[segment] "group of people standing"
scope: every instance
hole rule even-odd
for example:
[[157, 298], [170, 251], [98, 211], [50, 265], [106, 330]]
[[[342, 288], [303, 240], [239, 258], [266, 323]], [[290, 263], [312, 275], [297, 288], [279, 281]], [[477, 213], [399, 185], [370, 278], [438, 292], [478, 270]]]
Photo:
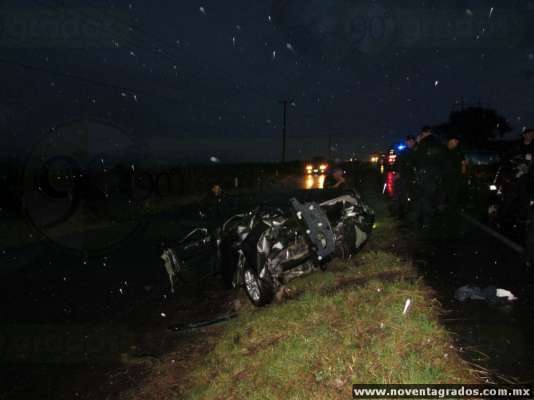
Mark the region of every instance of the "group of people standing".
[[466, 170], [466, 162], [464, 153], [461, 149], [459, 136], [453, 135], [449, 136], [446, 146], [434, 135], [430, 127], [424, 127], [417, 136], [410, 135], [405, 138], [405, 150], [398, 155], [397, 162], [398, 167], [395, 177], [395, 212], [397, 216], [404, 217], [412, 203], [415, 214], [415, 221], [418, 226], [424, 229], [428, 227], [436, 211], [446, 209], [453, 210], [458, 208], [462, 185]]
[[[414, 212], [415, 222], [419, 228], [428, 228], [437, 212], [456, 213], [462, 210], [464, 189], [467, 185], [467, 162], [461, 144], [461, 138], [456, 135], [449, 136], [445, 146], [440, 139], [433, 134], [431, 128], [425, 126], [417, 136], [407, 136], [405, 140], [406, 149], [398, 155], [394, 189], [395, 196], [394, 209], [396, 215], [403, 218], [409, 209]], [[502, 221], [521, 221], [520, 225], [524, 225], [527, 230], [525, 248], [529, 258], [534, 258], [534, 129], [523, 129], [521, 140], [507, 149], [502, 149], [499, 171], [494, 179], [501, 178], [498, 183], [501, 199], [498, 218]], [[449, 222], [457, 219], [452, 217]], [[497, 190], [496, 184], [492, 190]]]

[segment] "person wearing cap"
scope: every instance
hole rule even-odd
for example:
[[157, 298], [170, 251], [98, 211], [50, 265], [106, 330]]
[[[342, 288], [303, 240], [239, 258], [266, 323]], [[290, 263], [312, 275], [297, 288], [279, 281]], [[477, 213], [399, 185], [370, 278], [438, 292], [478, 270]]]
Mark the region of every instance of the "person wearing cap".
[[442, 189], [444, 204], [449, 211], [456, 211], [459, 204], [460, 195], [463, 184], [463, 178], [466, 173], [467, 165], [465, 155], [460, 145], [460, 136], [457, 134], [453, 134], [449, 136], [447, 143], [447, 150], [444, 154], [443, 185]]
[[416, 139], [414, 135], [408, 135], [404, 140], [405, 147], [403, 151], [398, 154], [397, 159], [397, 172], [394, 187], [395, 197], [394, 212], [399, 218], [403, 218], [408, 210], [409, 202], [412, 196], [414, 176], [415, 169], [414, 160], [414, 150], [416, 143]]
[[420, 228], [424, 229], [429, 227], [432, 220], [439, 201], [439, 193], [444, 157], [444, 153], [446, 150], [439, 140], [433, 135], [431, 127], [423, 127], [417, 138], [417, 145], [414, 152], [416, 209], [416, 222]]

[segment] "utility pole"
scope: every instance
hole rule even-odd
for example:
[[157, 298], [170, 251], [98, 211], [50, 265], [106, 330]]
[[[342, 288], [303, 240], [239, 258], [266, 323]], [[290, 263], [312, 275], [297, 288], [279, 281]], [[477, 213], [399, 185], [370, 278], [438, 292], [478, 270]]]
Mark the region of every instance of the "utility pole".
[[286, 163], [286, 146], [287, 126], [287, 105], [289, 101], [290, 100], [281, 100], [279, 101], [283, 106], [283, 131], [282, 152], [282, 163]]
[[330, 131], [328, 134], [328, 160], [332, 160], [332, 134]]

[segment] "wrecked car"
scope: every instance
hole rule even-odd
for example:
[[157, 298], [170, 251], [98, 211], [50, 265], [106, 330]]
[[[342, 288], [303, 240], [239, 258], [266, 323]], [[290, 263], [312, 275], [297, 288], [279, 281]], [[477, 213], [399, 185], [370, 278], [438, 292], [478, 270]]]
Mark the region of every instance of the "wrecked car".
[[185, 236], [175, 247], [165, 249], [161, 256], [173, 290], [179, 282], [185, 282], [198, 267], [208, 272], [219, 272], [228, 286], [235, 288], [243, 287], [251, 302], [258, 307], [271, 302], [279, 288], [291, 279], [316, 270], [325, 269], [328, 261], [334, 257], [348, 257], [358, 251], [370, 236], [374, 221], [374, 212], [355, 191], [306, 190], [289, 195], [273, 196], [247, 211], [230, 215], [214, 227], [198, 227]]

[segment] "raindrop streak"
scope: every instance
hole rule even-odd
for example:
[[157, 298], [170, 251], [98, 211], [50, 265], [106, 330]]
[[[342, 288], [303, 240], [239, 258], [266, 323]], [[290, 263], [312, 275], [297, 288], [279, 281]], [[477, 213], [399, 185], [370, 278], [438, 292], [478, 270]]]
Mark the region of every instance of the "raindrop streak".
[[199, 9], [202, 14], [206, 15], [206, 11], [204, 7], [202, 6], [200, 6]]
[[286, 48], [291, 51], [294, 52], [294, 49], [291, 43], [286, 43]]

